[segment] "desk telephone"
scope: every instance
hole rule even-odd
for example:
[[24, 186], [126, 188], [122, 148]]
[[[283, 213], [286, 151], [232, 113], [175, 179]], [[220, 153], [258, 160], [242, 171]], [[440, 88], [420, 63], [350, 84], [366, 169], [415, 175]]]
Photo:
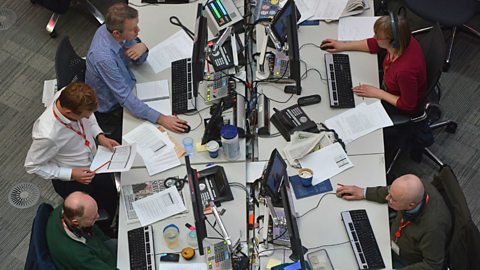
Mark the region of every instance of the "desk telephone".
[[[233, 52], [230, 44], [231, 40], [227, 40], [222, 46], [212, 46], [219, 39], [217, 38], [210, 41], [209, 44], [210, 49], [208, 55], [211, 63], [215, 71], [219, 71], [234, 67]], [[237, 50], [239, 65], [244, 65], [246, 61], [243, 53], [244, 48], [242, 43], [238, 35], [234, 35], [237, 43]]]
[[280, 111], [275, 108], [274, 109], [275, 112], [270, 119], [270, 120], [279, 131], [284, 138], [288, 141], [290, 141], [290, 135], [297, 131], [305, 131], [315, 133], [319, 133], [316, 123], [310, 119], [299, 105], [294, 105]]

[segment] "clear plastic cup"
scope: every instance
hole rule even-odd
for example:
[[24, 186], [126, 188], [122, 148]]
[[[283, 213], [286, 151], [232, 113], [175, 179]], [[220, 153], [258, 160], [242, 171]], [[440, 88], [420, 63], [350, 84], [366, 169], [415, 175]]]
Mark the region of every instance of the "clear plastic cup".
[[192, 138], [191, 137], [187, 137], [183, 139], [182, 142], [187, 155], [191, 157], [193, 154], [193, 142], [194, 142]]
[[179, 228], [174, 224], [168, 224], [163, 230], [163, 236], [168, 248], [171, 249], [175, 249], [178, 247], [179, 243]]
[[197, 237], [196, 230], [192, 230], [188, 232], [187, 237], [187, 242], [189, 246], [194, 248], [197, 247], [198, 243], [197, 242]]

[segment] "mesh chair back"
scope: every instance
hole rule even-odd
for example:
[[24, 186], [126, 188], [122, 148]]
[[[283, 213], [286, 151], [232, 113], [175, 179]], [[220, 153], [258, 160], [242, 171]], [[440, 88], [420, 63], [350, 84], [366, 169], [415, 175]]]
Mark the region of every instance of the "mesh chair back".
[[29, 246], [28, 254], [26, 259], [25, 270], [56, 270], [55, 266], [48, 250], [46, 234], [48, 219], [53, 209], [51, 205], [45, 203], [41, 203], [38, 208], [36, 215], [33, 222]]
[[426, 65], [426, 71], [428, 87], [422, 102], [421, 104], [423, 110], [426, 103], [433, 93], [434, 93], [441, 75], [442, 73], [445, 57], [446, 46], [443, 34], [441, 29], [439, 25], [435, 24], [433, 27], [423, 38], [419, 39], [420, 46], [421, 46], [424, 54]]
[[66, 86], [72, 82], [78, 82], [76, 81], [84, 82], [85, 79], [86, 61], [77, 55], [72, 46], [67, 35], [60, 43], [57, 49], [56, 53], [55, 62], [55, 66], [57, 81], [57, 88], [61, 89]]

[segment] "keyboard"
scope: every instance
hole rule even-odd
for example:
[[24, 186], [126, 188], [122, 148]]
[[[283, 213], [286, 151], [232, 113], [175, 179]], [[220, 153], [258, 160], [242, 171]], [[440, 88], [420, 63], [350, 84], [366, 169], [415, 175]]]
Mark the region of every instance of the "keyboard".
[[207, 270], [232, 270], [232, 265], [231, 254], [229, 250], [228, 246], [225, 241], [224, 241], [211, 245], [207, 246], [204, 248], [207, 265]]
[[342, 219], [344, 224], [359, 267], [359, 269], [380, 269], [385, 268], [385, 266], [376, 240], [367, 214], [363, 208], [359, 210], [353, 210], [341, 212]]
[[147, 227], [142, 227], [128, 231], [128, 241], [129, 249], [130, 265], [130, 269], [143, 270], [155, 270], [155, 252], [153, 244], [153, 233], [152, 226], [145, 226]]
[[183, 114], [195, 110], [196, 104], [193, 89], [193, 82], [192, 65], [191, 58], [184, 59], [178, 60], [171, 63], [171, 73], [172, 95], [172, 114]]
[[352, 89], [352, 83], [349, 59], [348, 55], [344, 54], [325, 54], [325, 60], [327, 75], [329, 92], [330, 102], [330, 106], [336, 108], [355, 108], [354, 95]]

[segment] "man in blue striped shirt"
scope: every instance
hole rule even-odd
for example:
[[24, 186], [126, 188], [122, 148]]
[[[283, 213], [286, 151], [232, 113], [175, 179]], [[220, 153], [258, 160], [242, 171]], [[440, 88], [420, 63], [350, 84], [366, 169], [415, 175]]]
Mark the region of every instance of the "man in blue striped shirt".
[[153, 123], [157, 123], [174, 132], [183, 132], [187, 127], [187, 122], [174, 116], [163, 115], [140, 100], [132, 92], [137, 82], [129, 67], [129, 63], [140, 64], [145, 62], [148, 55], [148, 47], [138, 39], [139, 28], [138, 23], [138, 11], [124, 3], [116, 3], [109, 8], [106, 17], [106, 22], [96, 31], [87, 55], [87, 62], [85, 82], [95, 90], [99, 100], [99, 108], [95, 114], [100, 125], [104, 131], [112, 133], [111, 137], [121, 142], [123, 107], [127, 108], [135, 117], [148, 120]]

